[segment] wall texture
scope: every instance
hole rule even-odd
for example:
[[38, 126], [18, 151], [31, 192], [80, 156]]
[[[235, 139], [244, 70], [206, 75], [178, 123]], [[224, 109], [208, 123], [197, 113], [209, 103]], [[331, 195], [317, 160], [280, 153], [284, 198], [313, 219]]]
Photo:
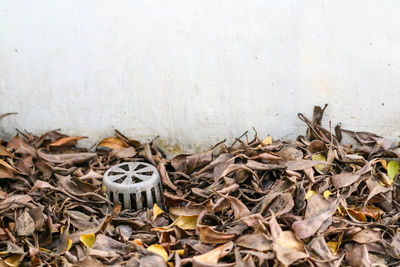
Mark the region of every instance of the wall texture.
[[101, 137], [112, 135], [113, 129], [117, 128], [131, 137], [144, 141], [160, 135], [160, 143], [179, 146], [182, 150], [192, 150], [199, 146], [209, 145], [225, 138], [231, 139], [255, 126], [261, 137], [271, 133], [274, 137], [291, 137], [304, 132], [305, 126], [296, 116], [299, 111], [311, 116], [313, 105], [329, 103], [325, 121], [342, 122], [344, 128], [364, 129], [392, 137], [399, 136], [400, 64], [400, 4], [399, 0], [329, 1], [315, 0], [303, 1], [237, 0], [145, 0], [73, 0], [65, 1], [43, 0], [32, 1], [12, 0], [0, 0], [0, 113], [15, 111], [18, 115], [0, 120], [0, 127], [4, 137], [15, 133], [15, 128], [24, 129], [37, 133], [60, 127], [69, 134], [86, 135], [92, 137], [85, 143], [92, 144]]

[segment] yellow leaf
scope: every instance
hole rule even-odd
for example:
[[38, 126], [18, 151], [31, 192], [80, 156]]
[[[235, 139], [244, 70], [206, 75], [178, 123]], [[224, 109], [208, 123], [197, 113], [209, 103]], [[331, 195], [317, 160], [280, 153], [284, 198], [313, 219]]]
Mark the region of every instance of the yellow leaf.
[[69, 251], [71, 249], [72, 245], [72, 241], [69, 237], [67, 240], [67, 247], [66, 251]]
[[63, 234], [64, 230], [65, 230], [66, 226], [62, 226], [60, 229], [60, 234]]
[[399, 162], [397, 161], [389, 161], [388, 163], [388, 167], [387, 171], [388, 175], [389, 176], [392, 181], [399, 172]]
[[53, 251], [45, 248], [39, 247], [39, 251], [44, 252], [50, 253]]
[[8, 266], [15, 267], [19, 266], [19, 265], [22, 260], [24, 256], [24, 254], [20, 255], [22, 254], [14, 254], [14, 255], [7, 257], [4, 261], [4, 263]]
[[259, 148], [263, 147], [264, 146], [271, 145], [272, 143], [272, 138], [271, 136], [267, 136], [258, 147]]
[[338, 213], [343, 216], [347, 215], [345, 214], [340, 206], [340, 204], [337, 209]]
[[339, 247], [338, 244], [340, 243], [336, 241], [329, 241], [328, 240], [327, 245], [332, 252], [334, 256], [337, 255]]
[[154, 244], [150, 246], [146, 249], [148, 250], [157, 254], [158, 254], [163, 257], [163, 258], [166, 262], [168, 259], [168, 254], [165, 249], [161, 245], [157, 244]]
[[155, 203], [153, 207], [153, 216], [152, 220], [154, 221], [160, 214], [164, 212], [159, 206]]
[[176, 225], [177, 226], [184, 230], [195, 230], [197, 225], [197, 223], [198, 215], [194, 215], [188, 216], [182, 215], [178, 217], [169, 227]]
[[[326, 162], [327, 160], [325, 156], [326, 155], [320, 154], [316, 154], [312, 155], [312, 160], [317, 161], [322, 161]], [[327, 165], [323, 164], [318, 164], [314, 166], [316, 170], [322, 171], [325, 167]]]
[[332, 192], [328, 190], [325, 190], [323, 194], [324, 198], [327, 199], [330, 197], [331, 194], [332, 196]]
[[92, 248], [92, 247], [96, 240], [96, 237], [94, 233], [90, 233], [88, 234], [84, 234], [80, 235], [80, 240], [86, 247], [91, 248]]
[[309, 190], [306, 194], [305, 199], [307, 200], [311, 198], [312, 196], [313, 195], [318, 193], [312, 190]]
[[179, 256], [183, 256], [184, 254], [184, 249], [177, 249], [179, 250], [174, 250], [174, 252], [177, 252]]
[[174, 226], [177, 226], [184, 230], [195, 230], [197, 225], [197, 223], [198, 215], [192, 215], [188, 216], [184, 215], [181, 215], [171, 224], [165, 227], [160, 227], [152, 228], [153, 231], [165, 231], [170, 229]]
[[380, 162], [386, 171], [388, 168], [386, 160], [382, 159], [382, 160], [377, 161]]

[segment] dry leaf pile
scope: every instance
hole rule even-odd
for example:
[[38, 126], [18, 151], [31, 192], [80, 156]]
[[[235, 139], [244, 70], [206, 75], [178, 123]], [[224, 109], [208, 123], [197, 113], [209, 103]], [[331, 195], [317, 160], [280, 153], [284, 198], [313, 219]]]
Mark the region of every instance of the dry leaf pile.
[[[315, 107], [312, 120], [299, 113], [300, 118], [308, 125], [307, 133], [296, 140], [274, 140], [270, 137], [260, 140], [257, 135], [250, 141], [245, 134], [229, 146], [222, 143], [203, 153], [177, 156], [169, 160], [154, 142], [143, 144], [128, 138], [116, 131], [115, 136], [102, 140], [93, 151], [77, 147], [77, 141], [85, 137], [69, 137], [55, 130], [39, 136], [21, 132], [8, 142], [0, 140], [0, 266], [39, 266], [43, 265], [92, 266], [222, 266], [398, 266], [400, 262], [399, 204], [400, 186], [396, 178], [399, 172], [398, 144], [367, 132], [354, 132], [335, 127], [333, 132], [323, 129], [321, 122], [325, 108]], [[107, 199], [101, 176], [111, 166], [126, 161], [145, 161], [156, 166], [162, 176], [165, 202], [163, 206], [141, 211], [124, 210]], [[357, 141], [357, 145], [342, 144], [342, 134], [350, 135]]]

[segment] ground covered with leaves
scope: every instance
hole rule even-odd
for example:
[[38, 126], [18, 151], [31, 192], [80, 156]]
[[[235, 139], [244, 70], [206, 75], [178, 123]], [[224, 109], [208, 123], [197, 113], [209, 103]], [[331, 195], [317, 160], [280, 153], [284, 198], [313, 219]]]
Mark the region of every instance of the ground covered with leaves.
[[[355, 132], [341, 129], [339, 124], [332, 131], [322, 128], [321, 121], [325, 108], [315, 107], [311, 121], [299, 113], [299, 117], [309, 126], [306, 134], [294, 140], [276, 140], [269, 136], [260, 140], [256, 134], [250, 141], [246, 133], [229, 145], [221, 143], [203, 153], [179, 155], [169, 160], [154, 142], [142, 144], [115, 131], [115, 137], [104, 138], [94, 149], [77, 148], [79, 137], [69, 137], [55, 130], [38, 136], [25, 132], [20, 132], [8, 142], [0, 140], [0, 266], [38, 266], [42, 265], [91, 266], [222, 266], [398, 266], [400, 262], [399, 203], [400, 185], [396, 179], [399, 171], [398, 144], [368, 132]], [[102, 181], [104, 172], [116, 163], [142, 161], [155, 165], [161, 175], [164, 188], [164, 204], [140, 211], [125, 210], [118, 204], [113, 204], [107, 198]], [[357, 140], [351, 145], [341, 143], [344, 133]]]

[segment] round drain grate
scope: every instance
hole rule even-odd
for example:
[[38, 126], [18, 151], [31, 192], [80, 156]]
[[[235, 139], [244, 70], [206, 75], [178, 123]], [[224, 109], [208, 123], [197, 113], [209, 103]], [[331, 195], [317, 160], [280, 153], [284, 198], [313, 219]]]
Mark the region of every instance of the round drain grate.
[[106, 188], [108, 196], [113, 203], [121, 203], [122, 207], [126, 209], [138, 210], [146, 206], [149, 208], [153, 208], [154, 200], [161, 208], [163, 200], [163, 192], [159, 174], [157, 170], [153, 165], [141, 162], [130, 162], [118, 164], [112, 167], [105, 172], [103, 179], [103, 183]]

